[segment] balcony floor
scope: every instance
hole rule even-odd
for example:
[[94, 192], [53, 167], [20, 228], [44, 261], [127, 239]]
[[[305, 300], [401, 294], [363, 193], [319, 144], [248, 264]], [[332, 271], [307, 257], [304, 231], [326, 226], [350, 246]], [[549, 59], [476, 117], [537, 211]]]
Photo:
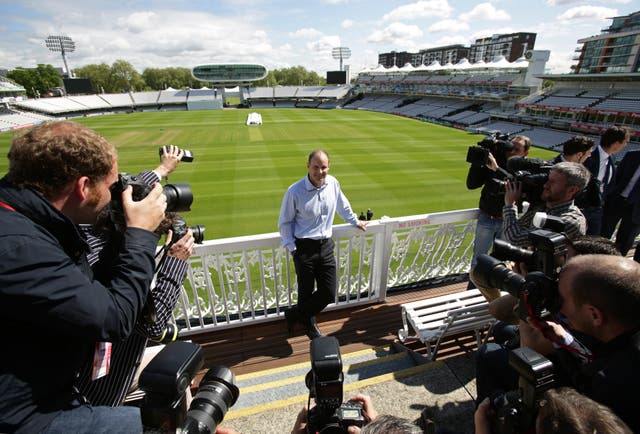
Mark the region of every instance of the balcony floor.
[[[237, 375], [309, 361], [309, 340], [300, 328], [294, 337], [288, 337], [286, 323], [284, 319], [280, 320], [199, 334], [188, 338], [203, 347], [205, 355], [205, 366], [222, 365], [229, 367]], [[377, 303], [321, 313], [318, 317], [318, 324], [323, 334], [333, 336], [338, 339], [343, 354], [360, 350], [390, 345], [397, 337], [397, 330], [402, 327], [401, 314], [401, 304], [409, 302], [465, 290], [467, 281], [435, 287], [394, 292], [388, 295], [384, 303]], [[438, 355], [438, 359], [470, 351], [465, 343], [470, 339], [451, 340], [443, 345]], [[471, 338], [471, 350], [475, 350], [475, 340]]]

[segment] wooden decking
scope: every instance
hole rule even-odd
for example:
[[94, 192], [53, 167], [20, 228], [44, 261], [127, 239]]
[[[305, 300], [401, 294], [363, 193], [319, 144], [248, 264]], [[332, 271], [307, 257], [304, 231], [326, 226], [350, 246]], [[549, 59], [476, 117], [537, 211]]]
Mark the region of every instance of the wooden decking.
[[[301, 328], [292, 338], [288, 336], [285, 318], [281, 320], [218, 331], [190, 337], [193, 342], [202, 345], [205, 355], [205, 367], [220, 365], [229, 367], [237, 375], [303, 362], [309, 361], [309, 340]], [[407, 290], [389, 294], [385, 302], [321, 313], [318, 317], [318, 324], [323, 334], [334, 336], [339, 340], [342, 354], [374, 347], [387, 346], [397, 339], [397, 330], [402, 327], [401, 314], [401, 304], [408, 302], [464, 290], [468, 283], [462, 282], [427, 289]], [[470, 341], [461, 336], [461, 340], [443, 346], [439, 353], [439, 358], [445, 358], [448, 354], [460, 352], [461, 348], [458, 344]]]

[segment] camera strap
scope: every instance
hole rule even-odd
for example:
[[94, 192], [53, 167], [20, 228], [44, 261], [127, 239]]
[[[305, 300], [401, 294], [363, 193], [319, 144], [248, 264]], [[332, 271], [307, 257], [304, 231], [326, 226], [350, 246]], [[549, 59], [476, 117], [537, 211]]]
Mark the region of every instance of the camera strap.
[[539, 330], [545, 338], [551, 341], [556, 346], [564, 349], [584, 360], [589, 361], [593, 360], [593, 355], [591, 351], [571, 335], [569, 335], [571, 339], [566, 342], [564, 340], [560, 340], [554, 333], [550, 333], [551, 327], [543, 323], [535, 314], [528, 300], [528, 294], [526, 291], [522, 293], [523, 295], [523, 300], [525, 303], [529, 320], [532, 326]]
[[0, 206], [5, 208], [11, 211], [17, 211], [14, 208], [9, 205], [5, 203], [0, 201]]

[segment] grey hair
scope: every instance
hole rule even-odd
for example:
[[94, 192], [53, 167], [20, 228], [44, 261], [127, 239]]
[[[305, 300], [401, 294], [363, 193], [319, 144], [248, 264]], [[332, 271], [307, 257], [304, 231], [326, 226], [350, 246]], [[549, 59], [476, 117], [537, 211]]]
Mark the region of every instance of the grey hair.
[[406, 419], [391, 415], [382, 415], [363, 427], [360, 432], [363, 434], [423, 434], [422, 429], [410, 421]]
[[570, 186], [576, 186], [581, 192], [586, 186], [590, 179], [591, 175], [588, 169], [582, 163], [568, 162], [560, 162], [552, 166], [552, 170], [562, 173], [566, 176], [567, 182]]

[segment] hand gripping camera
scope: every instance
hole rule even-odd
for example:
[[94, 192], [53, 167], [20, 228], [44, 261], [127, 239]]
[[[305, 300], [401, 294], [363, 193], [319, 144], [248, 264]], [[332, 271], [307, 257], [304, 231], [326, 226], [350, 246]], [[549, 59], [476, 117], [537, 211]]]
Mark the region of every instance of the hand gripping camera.
[[[122, 200], [122, 193], [130, 184], [133, 188], [132, 197], [134, 201], [139, 201], [145, 198], [153, 188], [133, 174], [120, 173], [117, 180], [110, 188], [112, 198], [109, 204], [109, 211], [111, 219], [117, 229], [125, 227], [125, 221]], [[174, 211], [178, 212], [189, 211], [193, 200], [193, 194], [189, 184], [183, 183], [179, 184], [164, 184], [163, 191], [167, 199], [167, 212]]]
[[343, 381], [342, 364], [339, 345], [336, 337], [322, 336], [311, 340], [311, 361], [312, 369], [307, 374], [305, 378], [306, 385], [309, 390], [309, 400], [314, 397], [316, 405], [308, 411], [307, 432], [311, 434], [336, 434], [347, 433], [348, 426], [356, 426], [360, 427], [365, 423], [365, 419], [362, 412], [363, 408], [361, 404], [352, 402], [343, 403]]

